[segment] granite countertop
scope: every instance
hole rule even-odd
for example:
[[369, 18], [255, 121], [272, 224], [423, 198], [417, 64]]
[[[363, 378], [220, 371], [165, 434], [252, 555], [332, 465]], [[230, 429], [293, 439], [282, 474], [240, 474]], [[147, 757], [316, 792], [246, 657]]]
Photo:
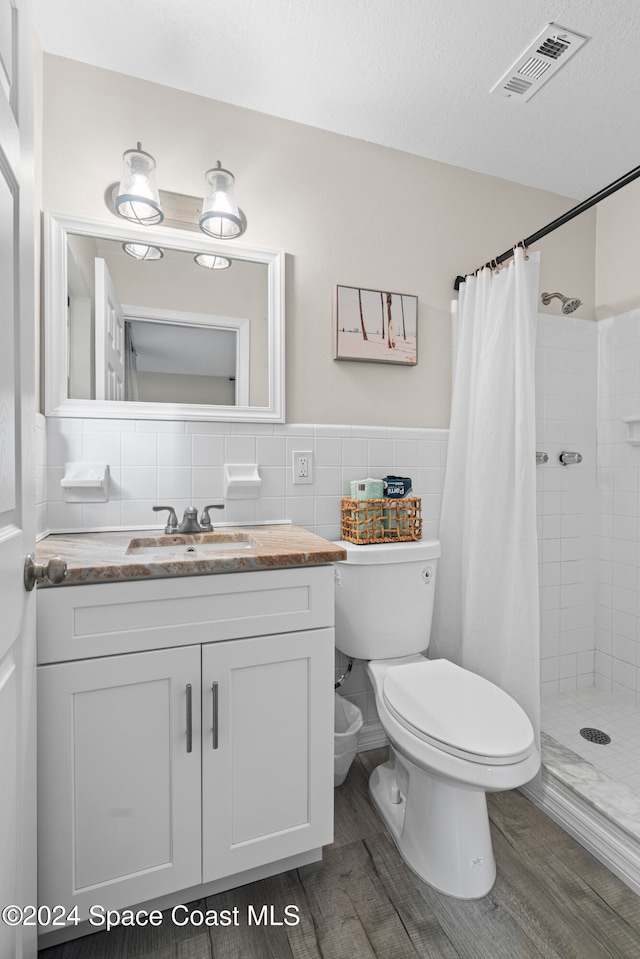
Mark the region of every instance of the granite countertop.
[[[141, 531], [51, 534], [37, 544], [36, 563], [43, 563], [55, 556], [60, 556], [67, 562], [67, 572], [63, 585], [72, 585], [140, 579], [212, 574], [326, 564], [346, 559], [346, 550], [298, 526], [281, 524], [261, 526], [218, 527], [214, 533], [169, 535], [154, 531]], [[38, 583], [39, 588], [51, 587], [47, 580]]]

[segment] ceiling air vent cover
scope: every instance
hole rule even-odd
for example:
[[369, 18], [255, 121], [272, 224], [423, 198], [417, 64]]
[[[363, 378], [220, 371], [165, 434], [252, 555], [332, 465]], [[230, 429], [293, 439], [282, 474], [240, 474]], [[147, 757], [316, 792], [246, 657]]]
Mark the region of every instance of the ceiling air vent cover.
[[524, 102], [530, 99], [580, 48], [589, 38], [566, 29], [554, 23], [550, 23], [540, 33], [531, 44], [491, 90], [492, 93]]

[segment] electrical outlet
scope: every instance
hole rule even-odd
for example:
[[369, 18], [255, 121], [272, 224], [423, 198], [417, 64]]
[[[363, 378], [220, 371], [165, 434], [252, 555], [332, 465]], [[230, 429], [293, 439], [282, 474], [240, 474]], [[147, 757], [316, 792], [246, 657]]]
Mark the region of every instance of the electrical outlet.
[[311, 451], [294, 451], [292, 454], [293, 468], [293, 484], [309, 484], [313, 483], [313, 464]]

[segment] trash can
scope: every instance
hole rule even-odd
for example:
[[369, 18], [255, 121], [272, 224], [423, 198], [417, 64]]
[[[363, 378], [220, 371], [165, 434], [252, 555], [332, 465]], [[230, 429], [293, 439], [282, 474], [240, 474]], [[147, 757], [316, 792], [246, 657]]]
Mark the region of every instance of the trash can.
[[363, 723], [363, 718], [360, 709], [348, 700], [336, 693], [334, 705], [335, 730], [334, 747], [334, 787], [341, 785], [346, 777], [357, 751], [359, 733]]

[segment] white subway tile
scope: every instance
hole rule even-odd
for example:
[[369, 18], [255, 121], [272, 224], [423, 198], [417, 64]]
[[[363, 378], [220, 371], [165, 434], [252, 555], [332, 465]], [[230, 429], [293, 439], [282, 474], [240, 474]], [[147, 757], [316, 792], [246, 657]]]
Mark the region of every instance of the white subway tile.
[[156, 468], [140, 467], [123, 467], [121, 473], [121, 499], [126, 500], [145, 500], [157, 502], [158, 492], [157, 484], [158, 472]]
[[344, 439], [342, 442], [342, 460], [344, 468], [357, 468], [361, 470], [368, 468], [368, 447], [369, 441], [365, 439]]
[[158, 467], [163, 468], [168, 467], [172, 468], [187, 467], [191, 468], [192, 462], [192, 437], [183, 433], [181, 434], [162, 434], [158, 435]]
[[187, 500], [188, 506], [191, 495], [191, 469], [187, 467], [160, 467], [157, 472], [157, 495], [160, 500], [166, 500], [168, 505], [175, 505], [171, 500]]
[[135, 430], [140, 433], [185, 433], [187, 424], [181, 421], [159, 420], [154, 421], [148, 420], [135, 421]]
[[191, 490], [192, 500], [200, 500], [205, 501], [204, 506], [223, 497], [223, 470], [222, 466], [214, 467], [194, 467], [191, 471]]
[[284, 497], [286, 492], [286, 483], [287, 471], [284, 466], [264, 466], [260, 465], [259, 472], [262, 482], [260, 489], [260, 497]]
[[256, 442], [255, 437], [251, 436], [234, 435], [232, 434], [225, 437], [224, 458], [224, 463], [256, 463]]
[[[224, 453], [225, 443], [224, 436], [220, 435], [206, 434], [195, 434], [190, 437], [192, 446], [191, 451], [191, 461], [194, 467], [222, 467], [224, 463]], [[189, 436], [184, 438], [188, 440]], [[270, 440], [263, 440], [267, 442]]]
[[342, 467], [342, 439], [339, 437], [327, 436], [316, 436], [315, 441], [315, 463], [316, 467]]
[[157, 435], [153, 433], [148, 434], [134, 433], [124, 433], [122, 437], [122, 467], [131, 467], [145, 466], [154, 469], [157, 465]]
[[[369, 466], [373, 469], [375, 468], [383, 470], [385, 475], [393, 472], [394, 454], [394, 444], [392, 439], [373, 439], [369, 441]], [[438, 449], [438, 460], [440, 455], [440, 444], [434, 444]]]

